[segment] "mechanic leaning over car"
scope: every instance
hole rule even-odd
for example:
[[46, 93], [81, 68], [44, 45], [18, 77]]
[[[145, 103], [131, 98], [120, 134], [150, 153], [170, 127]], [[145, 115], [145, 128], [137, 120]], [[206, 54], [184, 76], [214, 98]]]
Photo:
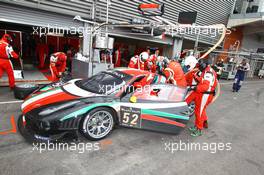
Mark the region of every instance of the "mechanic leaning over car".
[[166, 57], [162, 56], [158, 56], [157, 58], [156, 67], [156, 73], [161, 74], [159, 75], [163, 75], [164, 66], [168, 66], [167, 65], [169, 61], [170, 60]]
[[4, 34], [0, 41], [0, 79], [2, 76], [4, 71], [7, 73], [9, 81], [9, 86], [11, 90], [13, 89], [15, 85], [15, 81], [13, 69], [12, 62], [11, 64], [10, 58], [13, 58], [18, 59], [18, 54], [16, 53], [15, 52], [10, 44], [12, 43], [12, 39], [10, 35], [8, 34]]
[[176, 85], [180, 87], [186, 88], [187, 86], [187, 84], [183, 70], [180, 64], [175, 60], [168, 61], [166, 64], [166, 60], [168, 59], [164, 59], [163, 69], [163, 73], [165, 76], [167, 80], [167, 83], [170, 83]]
[[241, 63], [237, 65], [236, 70], [237, 68], [237, 72], [235, 76], [235, 80], [233, 84], [233, 92], [238, 92], [240, 89], [244, 80], [246, 72], [250, 70], [250, 67], [246, 60], [247, 59], [243, 59]]
[[128, 67], [131, 68], [143, 70], [147, 70], [146, 66], [146, 62], [149, 57], [149, 54], [147, 52], [143, 52], [139, 55], [140, 56], [136, 55], [130, 59], [130, 61]]
[[[206, 109], [208, 105], [212, 102], [213, 99], [215, 94], [215, 90], [217, 86], [218, 82], [216, 73], [208, 63], [205, 59], [199, 60], [198, 64], [193, 58], [189, 58], [187, 57], [185, 61], [185, 64], [190, 72], [191, 76], [190, 75], [186, 76], [187, 80], [189, 86], [191, 91], [187, 96], [185, 101], [189, 104], [193, 101], [194, 101], [195, 105], [195, 114], [196, 118], [195, 121], [195, 126], [194, 126], [188, 129], [191, 131], [191, 135], [195, 137], [200, 135], [201, 137], [203, 128], [208, 128], [208, 124], [207, 122], [208, 118], [206, 113]], [[197, 71], [192, 71], [195, 61], [197, 64], [196, 68], [200, 69]]]
[[50, 69], [52, 76], [52, 81], [55, 82], [53, 81], [58, 81], [60, 77], [61, 77], [63, 72], [64, 72], [66, 68], [67, 58], [66, 54], [62, 52], [55, 52], [57, 53], [53, 53], [50, 58]]

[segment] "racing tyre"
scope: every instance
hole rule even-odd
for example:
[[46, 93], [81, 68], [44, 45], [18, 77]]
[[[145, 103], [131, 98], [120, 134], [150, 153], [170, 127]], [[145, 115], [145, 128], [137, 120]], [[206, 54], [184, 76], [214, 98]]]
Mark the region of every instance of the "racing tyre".
[[18, 99], [23, 100], [33, 92], [39, 88], [39, 86], [34, 84], [27, 83], [27, 84], [16, 85], [14, 88], [14, 95], [16, 99]]
[[20, 115], [18, 118], [17, 122], [17, 126], [20, 133], [25, 139], [26, 141], [30, 143], [32, 142], [36, 142], [36, 139], [35, 141], [33, 136], [28, 130], [24, 124], [23, 117], [23, 115]]
[[114, 127], [115, 121], [114, 114], [112, 110], [108, 108], [103, 107], [99, 107], [90, 111], [85, 117], [80, 127], [81, 133], [88, 139], [93, 141], [100, 140], [104, 138], [110, 134]]

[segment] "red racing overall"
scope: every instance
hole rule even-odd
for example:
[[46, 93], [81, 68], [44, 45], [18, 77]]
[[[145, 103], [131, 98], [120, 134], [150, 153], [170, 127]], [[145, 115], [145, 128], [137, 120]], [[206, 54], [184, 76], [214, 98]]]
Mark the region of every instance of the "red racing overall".
[[119, 47], [115, 52], [114, 55], [114, 59], [115, 63], [114, 61], [114, 67], [120, 67], [121, 65], [121, 52]]
[[145, 70], [145, 66], [146, 68], [145, 63], [146, 62], [140, 61], [140, 59], [138, 55], [137, 55], [133, 57], [130, 59], [130, 61], [128, 67], [131, 68], [143, 70]]
[[39, 68], [43, 69], [45, 65], [45, 59], [48, 54], [48, 45], [44, 43], [39, 43], [41, 44], [37, 45], [37, 49], [39, 60]]
[[157, 62], [157, 56], [154, 54], [152, 55], [148, 58], [146, 62], [146, 66], [149, 71], [153, 73], [156, 73], [157, 65], [156, 66]]
[[52, 76], [52, 81], [58, 81], [60, 77], [65, 70], [66, 69], [67, 57], [65, 53], [61, 52], [57, 52], [53, 54], [52, 54], [50, 58], [50, 68]]
[[168, 64], [167, 68], [165, 68], [163, 72], [164, 72], [165, 76], [166, 77], [168, 82], [172, 84], [176, 85], [180, 87], [186, 88], [187, 86], [187, 84], [184, 73], [180, 64], [176, 61], [172, 61]]
[[196, 89], [190, 93], [188, 97], [187, 96], [186, 101], [189, 105], [193, 100], [195, 103], [195, 115], [196, 117], [195, 122], [195, 126], [201, 131], [204, 127], [204, 121], [207, 121], [208, 117], [207, 118], [206, 110], [207, 106], [211, 103], [214, 97], [214, 92], [217, 86], [218, 81], [217, 80], [217, 75], [215, 71], [209, 66], [207, 66], [205, 70], [202, 73], [200, 77], [199, 77], [195, 74], [193, 74], [194, 78], [197, 82], [198, 83]]
[[10, 35], [6, 34], [5, 34], [0, 41], [0, 79], [2, 76], [4, 71], [7, 73], [9, 81], [9, 86], [12, 90], [13, 89], [15, 85], [15, 81], [13, 69], [12, 62], [11, 64], [10, 58], [14, 58], [16, 59], [19, 57], [17, 53], [14, 52], [12, 46], [10, 45], [9, 44], [11, 40], [11, 39]]

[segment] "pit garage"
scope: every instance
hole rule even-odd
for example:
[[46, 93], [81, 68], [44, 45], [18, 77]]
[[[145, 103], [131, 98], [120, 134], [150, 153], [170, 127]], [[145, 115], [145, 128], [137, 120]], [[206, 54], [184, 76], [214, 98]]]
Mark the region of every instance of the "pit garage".
[[[74, 54], [78, 52], [80, 47], [80, 37], [77, 35], [72, 35], [66, 32], [68, 26], [76, 26], [74, 27], [82, 26], [82, 24], [74, 23], [71, 16], [69, 17], [52, 13], [48, 17], [43, 11], [39, 11], [29, 8], [16, 6], [12, 6], [8, 4], [0, 4], [0, 17], [1, 15], [0, 37], [7, 33], [11, 35], [14, 41], [13, 46], [15, 51], [20, 54], [19, 60], [12, 59], [12, 63], [15, 69], [16, 81], [18, 83], [28, 82], [41, 84], [50, 82], [49, 59], [50, 54], [60, 51], [66, 52], [69, 58], [68, 62], [69, 68]], [[0, 86], [5, 86], [9, 84], [6, 73], [0, 80]], [[45, 58], [44, 66], [40, 67], [40, 57]], [[61, 32], [54, 33], [54, 28]], [[47, 33], [47, 27], [52, 29]], [[23, 70], [23, 76], [22, 78], [20, 71]], [[19, 14], [21, 18], [17, 18], [16, 14]]]
[[[194, 67], [199, 65], [199, 69], [190, 69], [192, 64], [184, 64], [184, 68], [174, 60], [166, 60], [161, 62], [162, 71], [158, 72], [144, 69], [122, 68], [112, 69], [111, 53], [120, 48], [122, 60], [121, 66], [127, 66], [130, 57], [148, 49], [159, 49], [161, 55], [173, 57], [182, 50], [191, 49], [190, 53], [199, 48], [206, 49], [206, 54], [201, 55], [200, 59], [218, 58], [217, 51], [225, 37], [226, 25], [217, 25], [223, 32], [218, 42], [203, 42], [201, 38], [190, 38], [179, 36], [162, 38], [119, 31], [111, 31], [111, 27], [99, 35], [90, 36], [68, 35], [50, 32], [43, 36], [33, 34], [33, 27], [45, 27], [45, 24], [72, 25], [76, 27], [91, 24], [95, 27], [103, 26], [107, 12], [106, 7], [110, 1], [114, 10], [109, 10], [110, 17], [120, 24], [109, 21], [110, 25], [125, 25], [129, 31], [132, 27], [130, 23], [124, 24], [122, 20], [131, 18], [127, 13], [137, 16], [143, 1], [136, 0], [126, 1], [107, 0], [63, 1], [24, 0], [26, 1], [16, 1], [0, 2], [0, 18], [1, 23], [0, 34], [8, 33], [14, 37], [14, 49], [22, 54], [18, 62], [14, 60], [14, 69], [24, 70], [24, 79], [18, 79], [17, 83], [34, 82], [42, 85], [31, 91], [20, 100], [14, 97], [13, 91], [6, 87], [0, 87], [0, 174], [15, 175], [65, 175], [78, 174], [82, 175], [93, 174], [121, 175], [125, 174], [168, 175], [186, 174], [205, 175], [215, 174], [264, 175], [263, 159], [264, 127], [263, 113], [264, 95], [263, 91], [264, 81], [257, 79], [246, 79], [240, 92], [232, 92], [233, 81], [217, 80], [213, 70], [204, 62], [198, 62], [195, 53], [191, 58]], [[230, 12], [234, 1], [144, 1], [143, 6], [147, 8], [153, 7], [160, 12], [165, 8], [160, 2], [166, 3], [167, 12], [161, 20], [165, 23], [177, 21], [178, 11], [198, 10], [198, 24], [207, 25], [224, 22]], [[78, 76], [69, 80], [49, 83], [48, 55], [56, 51], [64, 51], [71, 56], [77, 53], [68, 66]], [[193, 84], [180, 86], [178, 82], [186, 80], [183, 68], [187, 69], [187, 74], [197, 70], [191, 80], [197, 79], [198, 86]], [[46, 60], [43, 68], [39, 67], [39, 44], [42, 44]], [[90, 20], [91, 4], [98, 6], [96, 18], [102, 20]], [[186, 104], [188, 91], [195, 95], [194, 103]], [[201, 109], [210, 97], [211, 100], [206, 111]], [[255, 67], [260, 67], [259, 58], [255, 57]], [[170, 68], [168, 64], [177, 66], [179, 72]], [[166, 70], [171, 73], [169, 77], [163, 77]], [[175, 81], [169, 82], [172, 77]]]

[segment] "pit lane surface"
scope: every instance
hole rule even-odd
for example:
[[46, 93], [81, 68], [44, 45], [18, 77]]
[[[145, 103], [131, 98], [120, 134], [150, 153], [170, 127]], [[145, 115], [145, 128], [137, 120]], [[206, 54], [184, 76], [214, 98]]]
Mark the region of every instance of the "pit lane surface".
[[[33, 149], [32, 144], [26, 143], [19, 133], [12, 133], [5, 135], [0, 135], [0, 174], [10, 175], [31, 175], [39, 174], [44, 175], [77, 174], [84, 175], [91, 174], [95, 175], [110, 174], [116, 175], [121, 174], [198, 174], [245, 174], [264, 175], [264, 139], [263, 135], [264, 131], [264, 114], [263, 110], [264, 98], [264, 81], [251, 81], [244, 84], [240, 93], [231, 93], [231, 83], [225, 83], [221, 86], [222, 94], [216, 102], [208, 108], [209, 124], [209, 129], [205, 131], [203, 136], [196, 138], [189, 137], [189, 131], [186, 129], [178, 136], [124, 128], [116, 129], [106, 141], [100, 143], [100, 149], [95, 151], [84, 151], [84, 153], [79, 153], [73, 150], [57, 151], [44, 151], [41, 153]], [[10, 116], [14, 115], [16, 119], [20, 113], [20, 103], [15, 100], [7, 88], [0, 88], [0, 132], [10, 128]], [[228, 151], [218, 151], [214, 154], [209, 151], [176, 151], [172, 153], [164, 145], [172, 142], [178, 143], [182, 142], [187, 143], [231, 143], [232, 150]], [[81, 142], [89, 142], [81, 138]]]

